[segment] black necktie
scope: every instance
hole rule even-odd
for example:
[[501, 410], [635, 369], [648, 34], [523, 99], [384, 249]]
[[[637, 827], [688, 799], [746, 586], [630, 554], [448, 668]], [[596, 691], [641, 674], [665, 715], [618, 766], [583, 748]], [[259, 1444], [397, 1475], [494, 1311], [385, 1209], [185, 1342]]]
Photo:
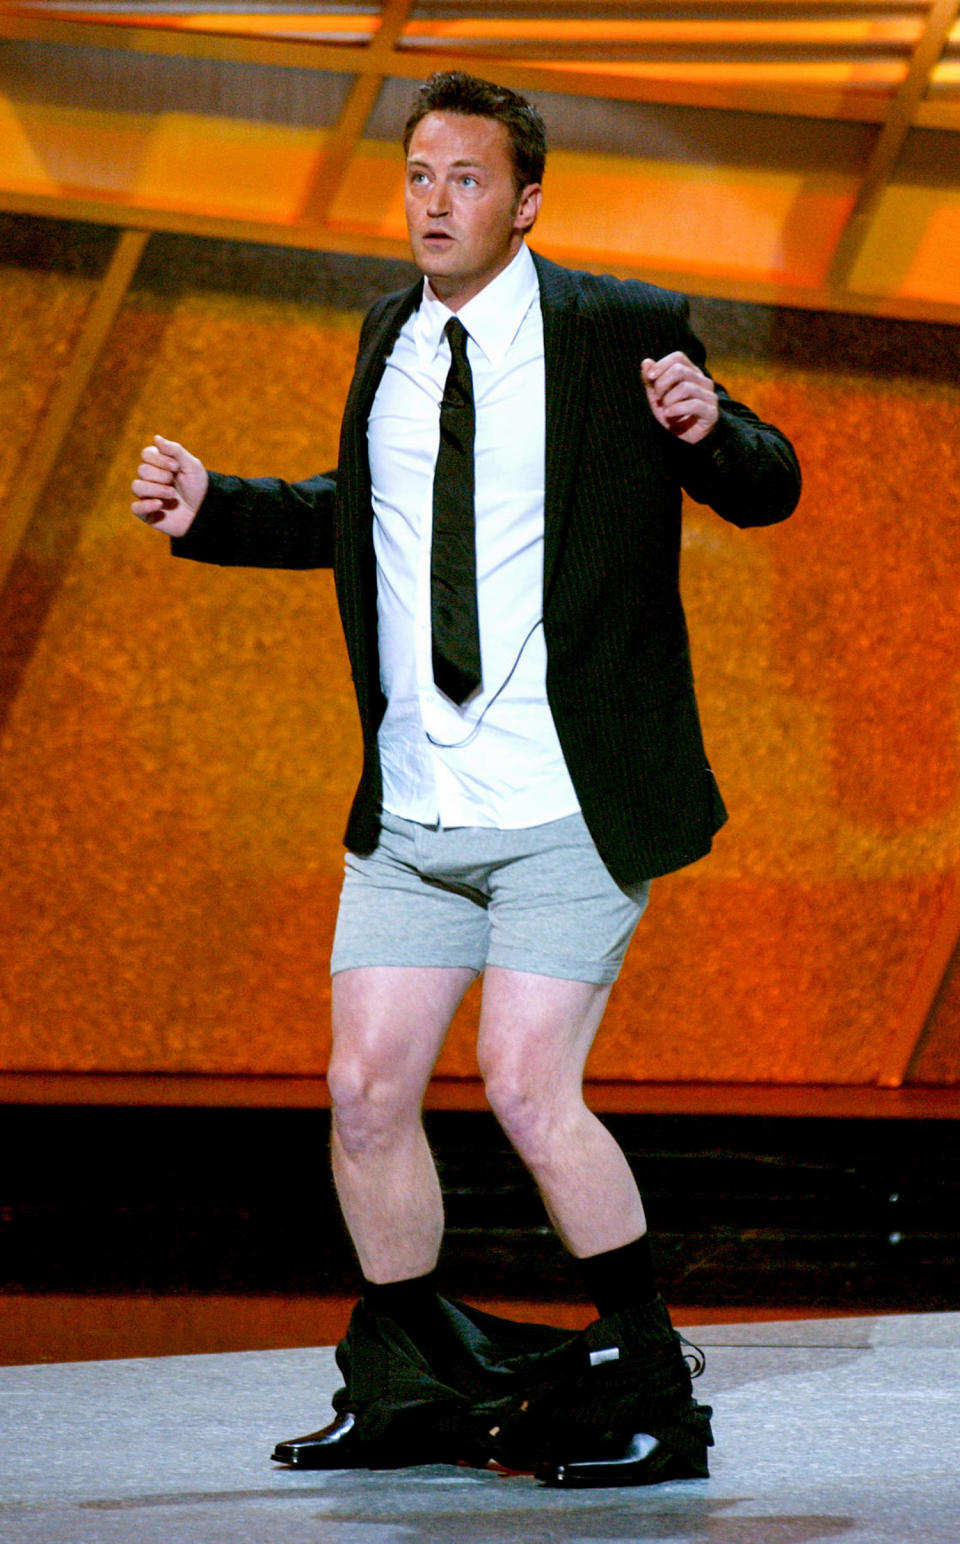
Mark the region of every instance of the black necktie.
[[451, 348], [451, 361], [440, 408], [440, 441], [434, 476], [431, 587], [432, 658], [435, 684], [447, 696], [459, 705], [482, 683], [477, 599], [474, 494], [474, 452], [475, 418], [472, 376], [466, 352], [467, 333], [458, 319], [452, 317], [444, 329]]

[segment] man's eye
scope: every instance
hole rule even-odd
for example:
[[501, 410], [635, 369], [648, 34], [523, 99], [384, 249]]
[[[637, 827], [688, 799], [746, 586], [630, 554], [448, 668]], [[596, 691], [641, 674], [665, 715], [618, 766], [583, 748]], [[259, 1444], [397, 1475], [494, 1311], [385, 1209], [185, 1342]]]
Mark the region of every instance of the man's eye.
[[477, 186], [477, 180], [473, 175], [467, 174], [462, 177], [461, 181], [464, 186]]

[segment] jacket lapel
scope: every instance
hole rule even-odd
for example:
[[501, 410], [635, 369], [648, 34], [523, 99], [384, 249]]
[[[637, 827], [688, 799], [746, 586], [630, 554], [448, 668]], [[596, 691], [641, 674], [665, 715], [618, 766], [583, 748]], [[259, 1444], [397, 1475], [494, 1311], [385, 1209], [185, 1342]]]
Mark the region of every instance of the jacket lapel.
[[367, 425], [372, 404], [394, 341], [405, 320], [417, 306], [422, 289], [421, 280], [413, 288], [387, 300], [363, 339], [343, 415], [339, 467], [338, 502], [340, 513], [338, 532], [341, 555], [346, 562], [346, 552], [363, 553], [372, 542], [372, 511], [367, 443]]
[[411, 289], [387, 300], [366, 331], [344, 410], [338, 476], [335, 571], [341, 615], [366, 732], [379, 721], [380, 712], [376, 614], [376, 579], [370, 473], [367, 450], [367, 426], [369, 415], [388, 355], [401, 325], [419, 303], [422, 280]]
[[345, 410], [345, 417], [357, 423], [365, 436], [369, 414], [388, 356], [399, 331], [408, 317], [419, 305], [422, 289], [422, 278], [412, 288], [390, 298], [371, 328], [370, 335], [364, 342], [363, 352], [358, 359]]
[[589, 331], [578, 310], [579, 288], [573, 273], [533, 254], [540, 284], [544, 333], [546, 401], [544, 599], [548, 595], [567, 520], [571, 487], [577, 464], [588, 393], [589, 357]]

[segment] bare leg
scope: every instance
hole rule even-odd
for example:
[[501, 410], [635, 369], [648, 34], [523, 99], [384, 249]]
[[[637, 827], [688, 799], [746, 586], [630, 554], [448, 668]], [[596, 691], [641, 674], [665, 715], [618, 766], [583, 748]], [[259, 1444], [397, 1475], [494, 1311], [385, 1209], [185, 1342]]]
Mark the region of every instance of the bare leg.
[[553, 1224], [573, 1255], [584, 1257], [622, 1246], [645, 1233], [646, 1223], [638, 1188], [623, 1152], [603, 1124], [586, 1107], [581, 1090], [584, 1066], [611, 988], [489, 967], [486, 973], [477, 1053], [491, 1107], [536, 1181]]
[[340, 1204], [366, 1280], [377, 1283], [402, 1280], [428, 1273], [436, 1264], [443, 1228], [443, 1212], [439, 1181], [422, 1125], [423, 1095], [450, 1022], [475, 972], [464, 968], [366, 967], [340, 972], [333, 979], [333, 1051], [328, 1076], [333, 1108], [332, 1152], [334, 1176]]

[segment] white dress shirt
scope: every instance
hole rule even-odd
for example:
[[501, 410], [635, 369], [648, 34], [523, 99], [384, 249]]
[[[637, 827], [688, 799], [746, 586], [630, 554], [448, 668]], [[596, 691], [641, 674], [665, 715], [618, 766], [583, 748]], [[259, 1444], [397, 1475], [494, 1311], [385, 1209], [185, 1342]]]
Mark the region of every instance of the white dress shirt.
[[537, 276], [529, 250], [523, 245], [508, 267], [456, 313], [467, 332], [476, 410], [475, 499], [482, 687], [459, 708], [435, 687], [431, 671], [430, 568], [433, 475], [439, 444], [439, 409], [451, 357], [443, 329], [453, 313], [434, 295], [426, 279], [420, 308], [407, 320], [390, 355], [370, 413], [367, 435], [373, 494], [381, 679], [388, 706], [379, 733], [385, 809], [428, 825], [515, 828], [541, 824], [576, 812], [579, 806], [563, 757], [546, 697], [542, 604], [544, 512], [545, 410], [543, 330]]

